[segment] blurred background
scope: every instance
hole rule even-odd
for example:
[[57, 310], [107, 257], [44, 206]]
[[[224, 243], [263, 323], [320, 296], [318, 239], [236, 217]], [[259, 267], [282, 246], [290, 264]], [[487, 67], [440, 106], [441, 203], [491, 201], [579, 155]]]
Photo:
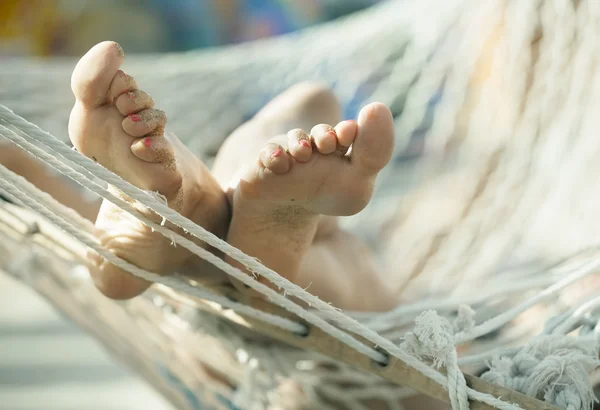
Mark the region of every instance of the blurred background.
[[157, 52], [180, 51], [242, 42], [291, 32], [345, 15], [372, 5], [379, 0], [1, 0], [0, 5], [0, 51], [3, 56], [21, 56], [25, 55], [46, 56], [80, 56], [95, 44], [109, 38], [120, 43], [129, 52]]
[[[99, 41], [112, 40], [119, 42], [128, 53], [176, 52], [243, 42], [292, 32], [352, 13], [374, 4], [378, 0], [0, 0], [0, 66], [3, 59], [31, 56], [45, 58], [65, 56], [78, 57]], [[111, 359], [99, 344], [66, 320], [31, 290], [0, 272], [0, 410], [175, 410], [141, 379]]]

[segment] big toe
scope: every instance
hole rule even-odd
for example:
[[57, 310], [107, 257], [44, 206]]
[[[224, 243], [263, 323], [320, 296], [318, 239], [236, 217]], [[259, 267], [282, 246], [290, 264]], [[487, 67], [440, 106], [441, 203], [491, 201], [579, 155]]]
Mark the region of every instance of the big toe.
[[120, 69], [124, 56], [123, 50], [116, 42], [103, 42], [96, 45], [81, 58], [72, 75], [72, 88], [77, 100], [71, 114], [69, 122], [69, 135], [75, 148], [84, 155], [95, 160], [138, 187], [147, 190], [158, 191], [168, 197], [175, 195], [181, 186], [181, 176], [175, 166], [175, 153], [170, 141], [165, 138], [164, 131], [167, 120], [164, 112], [153, 108], [154, 102], [150, 96], [137, 88], [135, 80]]
[[77, 100], [84, 105], [90, 107], [96, 107], [105, 104], [109, 98], [109, 88], [116, 73], [119, 69], [123, 61], [124, 55], [123, 50], [117, 42], [106, 41], [96, 45], [85, 54], [80, 60], [74, 70], [71, 80], [71, 84], [72, 90]]
[[359, 114], [358, 121], [358, 133], [353, 144], [351, 157], [356, 169], [365, 174], [370, 175], [377, 174], [391, 159], [394, 147], [394, 126], [392, 114], [387, 106], [381, 103], [373, 103], [364, 107]]

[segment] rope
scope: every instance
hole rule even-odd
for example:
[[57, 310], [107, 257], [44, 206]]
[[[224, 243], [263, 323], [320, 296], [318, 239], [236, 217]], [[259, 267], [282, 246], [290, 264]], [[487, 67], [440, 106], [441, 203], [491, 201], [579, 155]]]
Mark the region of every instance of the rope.
[[0, 164], [0, 186], [10, 199], [20, 202], [101, 255], [116, 266], [136, 276], [149, 281], [159, 283], [198, 298], [204, 299], [218, 303], [224, 307], [249, 316], [291, 332], [300, 334], [307, 330], [304, 326], [285, 318], [258, 310], [231, 300], [187, 283], [185, 278], [162, 276], [140, 268], [105, 250], [94, 237], [88, 234], [87, 230], [82, 230], [81, 227], [87, 227], [89, 222], [77, 214], [56, 201], [49, 195], [39, 190], [23, 178], [13, 173]]
[[592, 260], [585, 263], [573, 273], [549, 287], [523, 303], [479, 325], [467, 332], [461, 332], [456, 335], [456, 343], [462, 343], [473, 340], [478, 337], [485, 335], [503, 326], [507, 323], [514, 319], [520, 314], [542, 301], [547, 300], [554, 296], [558, 291], [580, 280], [593, 273], [597, 275], [600, 264], [600, 258], [593, 258]]
[[[336, 310], [169, 209], [156, 195], [135, 188], [107, 170], [49, 138], [47, 134], [0, 105], [0, 133], [94, 193], [124, 209], [139, 220], [254, 289], [281, 306], [376, 361], [384, 364], [386, 356], [329, 323], [336, 322], [341, 328], [362, 336], [446, 387], [454, 409], [468, 409], [467, 395], [475, 399], [477, 393], [468, 388], [457, 365], [478, 363], [495, 355], [488, 377], [537, 396], [545, 390], [546, 399], [569, 409], [588, 409], [592, 400], [581, 376], [592, 367], [591, 353], [558, 358], [546, 347], [549, 339], [537, 338], [529, 348], [544, 350], [550, 358], [527, 368], [531, 378], [517, 380], [511, 372], [533, 362], [522, 353], [528, 348], [498, 349], [457, 359], [455, 347], [501, 328], [527, 310], [547, 300], [572, 283], [597, 272], [599, 257], [594, 257], [569, 270], [568, 276], [556, 282], [560, 269], [522, 279], [523, 271], [512, 284], [500, 286], [502, 281], [512, 280], [509, 274], [494, 276], [479, 293], [458, 285], [450, 296], [445, 294], [448, 281], [461, 274], [464, 283], [472, 284], [509, 252], [516, 241], [513, 232], [533, 216], [532, 207], [550, 184], [556, 184], [541, 172], [558, 157], [571, 149], [571, 142], [582, 138], [583, 118], [593, 114], [594, 89], [600, 82], [589, 60], [597, 63], [598, 2], [581, 2], [576, 9], [570, 0], [524, 2], [510, 1], [504, 11], [505, 36], [494, 55], [494, 76], [482, 90], [481, 103], [473, 115], [465, 141], [490, 133], [496, 150], [507, 135], [513, 136], [500, 165], [492, 171], [474, 211], [451, 231], [432, 265], [437, 274], [432, 282], [438, 287], [439, 296], [377, 316], [361, 314], [362, 323]], [[438, 108], [425, 141], [428, 149], [444, 148], [456, 127], [457, 108], [466, 97], [465, 90], [481, 45], [497, 21], [469, 25], [468, 13], [500, 19], [502, 2], [447, 2], [442, 6], [431, 1], [423, 10], [440, 12], [430, 30], [417, 36], [412, 44], [402, 30], [384, 29], [383, 24], [368, 24], [368, 35], [347, 23], [345, 48], [328, 60], [327, 69], [339, 77], [334, 61], [341, 53], [351, 61], [353, 57], [377, 61], [378, 70], [360, 69], [339, 80], [348, 100], [358, 88], [356, 78], [363, 82], [372, 72], [389, 70], [388, 80], [379, 84], [372, 97], [395, 102], [399, 93], [407, 93], [403, 115], [396, 122], [400, 138], [406, 138], [425, 120], [430, 93], [444, 83], [445, 97]], [[119, 267], [136, 275], [240, 311], [249, 307], [206, 293], [181, 277], [164, 277], [148, 272], [106, 253], [92, 236], [89, 221], [75, 218], [63, 207], [48, 200], [38, 190], [13, 177], [2, 166], [0, 186], [13, 198], [38, 212]], [[432, 311], [421, 314], [400, 348], [389, 339], [401, 334], [378, 334], [409, 324], [417, 313], [433, 306], [453, 315], [458, 303], [466, 294], [470, 303], [513, 298], [513, 293], [546, 288], [517, 306], [476, 326], [471, 317], [459, 308], [459, 320], [465, 324], [456, 335], [448, 321]], [[292, 37], [270, 44], [266, 65], [279, 71], [277, 79], [262, 77], [258, 88], [273, 91], [297, 80], [296, 74], [284, 74], [292, 68], [303, 75], [314, 69], [322, 54], [329, 53], [335, 37], [321, 35], [327, 31], [315, 30], [303, 39], [319, 40], [319, 55], [311, 58], [280, 58], [284, 50], [301, 43]], [[317, 310], [311, 313], [236, 269], [185, 238], [153, 222], [103, 186], [104, 180], [179, 227], [223, 252], [285, 291]], [[237, 89], [263, 67], [256, 47], [239, 46], [233, 54], [208, 52], [202, 56], [213, 60], [226, 75], [238, 69], [241, 57], [250, 67], [227, 83]], [[582, 324], [597, 337], [600, 325], [585, 316], [599, 306], [597, 294], [554, 319], [547, 331], [556, 338]], [[219, 90], [213, 110], [221, 111], [218, 118], [207, 109], [201, 121], [213, 120], [214, 127], [240, 120], [236, 114], [251, 112], [250, 91], [240, 95], [236, 113], [226, 103], [238, 90]], [[506, 87], [508, 121], [496, 131], [490, 106], [496, 103], [493, 88]], [[583, 155], [593, 155], [596, 139], [589, 135], [587, 143], [577, 145], [578, 154], [567, 158], [569, 172], [580, 171], [586, 161], [576, 164]], [[304, 325], [269, 314], [258, 319], [295, 333], [305, 333]], [[532, 69], [531, 41], [540, 26], [544, 32], [537, 65]], [[462, 36], [468, 39], [450, 59], [434, 54]], [[157, 72], [180, 75], [181, 60], [168, 56]], [[446, 378], [414, 357], [428, 357], [449, 370]], [[523, 199], [514, 206], [504, 203], [503, 195], [519, 190]], [[185, 86], [187, 97], [216, 89], [205, 80], [203, 90]], [[368, 17], [382, 18], [399, 8], [381, 8]], [[414, 31], [423, 27], [413, 7]], [[474, 225], [479, 226], [468, 243], [465, 232]], [[389, 42], [384, 51], [370, 45], [377, 41]], [[500, 401], [491, 405], [512, 409], [517, 407]], [[192, 58], [186, 60], [190, 66], [207, 60]], [[503, 227], [494, 227], [490, 220], [504, 220]], [[392, 55], [407, 45], [403, 58]], [[251, 316], [265, 313], [251, 309], [243, 311]], [[463, 261], [464, 265], [439, 263], [448, 260]], [[533, 80], [529, 90], [525, 73], [532, 74]], [[246, 375], [251, 383], [255, 369]], [[365, 408], [355, 402], [350, 409]], [[587, 105], [589, 112], [575, 109]], [[421, 15], [431, 23], [433, 16]], [[582, 344], [593, 339], [581, 337]], [[558, 76], [566, 80], [552, 82]], [[494, 398], [479, 396], [482, 401]]]
[[[355, 339], [331, 325], [324, 320], [303, 309], [265, 285], [260, 283], [238, 269], [228, 264], [218, 257], [178, 234], [167, 229], [143, 216], [130, 205], [96, 182], [96, 177], [80, 165], [75, 163], [78, 171], [75, 171], [44, 151], [41, 147], [45, 147], [47, 151], [52, 152], [53, 148], [43, 145], [37, 146], [27, 141], [23, 132], [18, 135], [0, 124], [0, 130], [9, 131], [2, 135], [67, 176], [73, 179], [86, 188], [117, 205], [153, 229], [202, 258], [211, 263], [224, 272], [232, 276], [248, 286], [267, 296], [271, 300], [300, 317], [314, 324], [348, 344], [356, 350], [379, 362], [385, 362], [386, 358], [379, 352], [359, 342]], [[167, 220], [168, 219], [198, 238], [212, 245], [223, 241], [168, 208], [168, 212], [160, 212], [166, 207], [146, 192], [132, 186], [114, 174], [90, 160], [73, 151], [60, 142], [50, 136], [49, 140], [58, 148], [60, 153], [67, 156], [95, 166], [94, 172], [101, 174], [109, 174], [110, 178], [104, 178], [110, 183], [114, 182], [121, 191], [132, 197]], [[0, 105], [0, 123], [4, 121], [2, 117], [2, 110], [9, 110]], [[173, 214], [178, 215], [179, 224], [169, 217]], [[243, 254], [244, 261], [237, 260], [244, 264], [249, 257]], [[252, 258], [254, 266], [262, 266]], [[136, 275], [144, 273], [138, 271], [129, 273]], [[330, 305], [320, 302], [332, 310]], [[273, 271], [263, 268], [269, 274]], [[88, 178], [78, 170], [88, 174]], [[151, 202], [158, 207], [150, 206]], [[141, 278], [152, 281], [150, 278]], [[334, 310], [340, 317], [341, 314]]]
[[[132, 211], [123, 200], [121, 205], [115, 196], [89, 178], [62, 163], [50, 154], [55, 152], [83, 170], [83, 163], [91, 170], [84, 173], [101, 178], [161, 216], [202, 240], [229, 255], [255, 272], [270, 280], [289, 294], [297, 297], [327, 314], [328, 319], [336, 321], [341, 327], [360, 335], [433, 380], [442, 385], [447, 385], [447, 378], [441, 374], [407, 353], [386, 339], [306, 292], [244, 254], [170, 209], [147, 193], [133, 186], [99, 165], [75, 152], [53, 137], [15, 114], [4, 106], [0, 106], [0, 124], [7, 125], [13, 129], [0, 125], [2, 135], [28, 151], [32, 154], [89, 189], [114, 203], [163, 235], [167, 229], [144, 218]], [[359, 342], [354, 338], [311, 312], [305, 310], [264, 285], [178, 234], [168, 231], [166, 236], [187, 249], [211, 263], [221, 270], [261, 293], [296, 315], [326, 332], [352, 348], [380, 363], [387, 363], [385, 355]], [[490, 405], [503, 410], [515, 410], [521, 407], [500, 400], [490, 395], [467, 388], [467, 393], [470, 398]], [[168, 286], [185, 293], [191, 292], [193, 287], [180, 281], [176, 277], [164, 278], [151, 273], [149, 277], [139, 276], [147, 280], [167, 280]], [[132, 269], [127, 265], [123, 265], [126, 270], [135, 275], [146, 275], [145, 271]], [[62, 223], [61, 228], [69, 229], [68, 224]], [[80, 240], [86, 240], [85, 235], [80, 235]], [[31, 141], [38, 142], [39, 146], [34, 145]]]
[[553, 335], [549, 336], [545, 335], [533, 340], [529, 345], [517, 350], [511, 355], [506, 354], [496, 357], [491, 361], [490, 370], [482, 375], [482, 379], [501, 385], [534, 397], [539, 397], [543, 395], [546, 400], [568, 410], [591, 410], [595, 400], [590, 380], [588, 376], [598, 365], [597, 354], [598, 342], [588, 338], [576, 339]]
[[422, 313], [415, 321], [416, 325], [413, 332], [407, 333], [405, 341], [402, 345], [407, 351], [420, 358], [425, 357], [431, 359], [436, 367], [446, 366], [448, 378], [448, 390], [451, 403], [453, 410], [469, 410], [469, 405], [466, 381], [458, 366], [458, 360], [455, 346], [454, 346], [452, 326], [446, 319], [441, 317], [433, 309]]
[[584, 301], [577, 306], [573, 307], [573, 312], [569, 318], [555, 328], [552, 332], [552, 334], [557, 335], [566, 334], [572, 331], [575, 326], [580, 322], [583, 316], [597, 309], [600, 305], [600, 294], [599, 294], [586, 301]]

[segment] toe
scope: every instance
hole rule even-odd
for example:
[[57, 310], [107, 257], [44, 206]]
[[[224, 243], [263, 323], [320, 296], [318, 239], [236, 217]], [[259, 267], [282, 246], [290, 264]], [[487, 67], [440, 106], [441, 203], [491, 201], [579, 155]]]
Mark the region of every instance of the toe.
[[320, 124], [313, 127], [311, 131], [311, 135], [314, 141], [318, 151], [322, 154], [330, 154], [336, 151], [337, 143], [337, 136], [334, 128], [327, 124]]
[[312, 144], [309, 135], [301, 129], [295, 129], [288, 132], [287, 136], [288, 142], [288, 148], [290, 153], [296, 161], [301, 162], [305, 162], [309, 161], [312, 155]]
[[164, 111], [156, 109], [148, 109], [140, 111], [139, 113], [128, 115], [122, 122], [122, 126], [125, 132], [131, 136], [136, 137], [141, 137], [149, 134], [156, 135], [162, 135], [167, 122], [167, 118]]
[[351, 159], [353, 164], [357, 170], [366, 175], [376, 175], [390, 160], [393, 152], [394, 142], [394, 136], [393, 117], [388, 107], [380, 103], [372, 103], [363, 108], [359, 114], [358, 123], [358, 133], [353, 143]]
[[358, 131], [358, 125], [356, 121], [352, 120], [347, 121], [343, 121], [336, 125], [335, 130], [337, 137], [338, 141], [337, 149], [341, 154], [345, 155], [356, 138]]
[[109, 91], [109, 100], [115, 101], [119, 96], [127, 92], [133, 91], [138, 89], [137, 83], [134, 78], [125, 73], [121, 70], [118, 70], [115, 75], [111, 83]]
[[285, 173], [289, 171], [291, 165], [289, 156], [280, 144], [269, 143], [260, 153], [259, 160], [262, 166], [276, 174], [281, 174]]
[[173, 147], [163, 136], [151, 136], [147, 137], [141, 138], [133, 142], [131, 146], [131, 151], [140, 159], [147, 162], [156, 163], [174, 164], [175, 158]]
[[84, 55], [78, 63], [73, 73], [71, 80], [71, 86], [74, 94], [78, 101], [84, 105], [90, 107], [96, 107], [104, 104], [108, 102], [108, 90], [113, 79], [123, 60], [124, 53], [121, 47], [115, 42], [103, 42], [93, 47], [89, 52]]
[[131, 114], [137, 113], [142, 110], [149, 109], [154, 107], [154, 102], [152, 98], [146, 93], [140, 90], [133, 90], [122, 94], [116, 99], [115, 104], [116, 107], [122, 115], [127, 116]]

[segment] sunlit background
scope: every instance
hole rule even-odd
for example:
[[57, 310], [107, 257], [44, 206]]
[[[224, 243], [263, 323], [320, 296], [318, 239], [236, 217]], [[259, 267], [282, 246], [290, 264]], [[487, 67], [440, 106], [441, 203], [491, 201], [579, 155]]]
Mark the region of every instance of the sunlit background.
[[36, 55], [40, 56], [61, 55], [79, 56], [95, 44], [108, 38], [118, 42], [129, 52], [156, 52], [179, 51], [242, 42], [295, 31], [322, 22], [331, 20], [376, 3], [378, 0], [1, 0], [0, 5], [0, 44], [3, 55]]
[[[348, 14], [373, 4], [375, 0], [81, 0], [0, 0], [0, 60], [13, 57], [33, 56], [47, 58], [61, 56], [81, 56], [93, 45], [104, 40], [116, 40], [130, 53], [164, 52], [181, 51], [241, 42], [291, 32]], [[0, 273], [0, 410], [165, 410], [173, 408], [143, 381], [113, 361], [97, 343], [66, 320], [28, 288]]]

